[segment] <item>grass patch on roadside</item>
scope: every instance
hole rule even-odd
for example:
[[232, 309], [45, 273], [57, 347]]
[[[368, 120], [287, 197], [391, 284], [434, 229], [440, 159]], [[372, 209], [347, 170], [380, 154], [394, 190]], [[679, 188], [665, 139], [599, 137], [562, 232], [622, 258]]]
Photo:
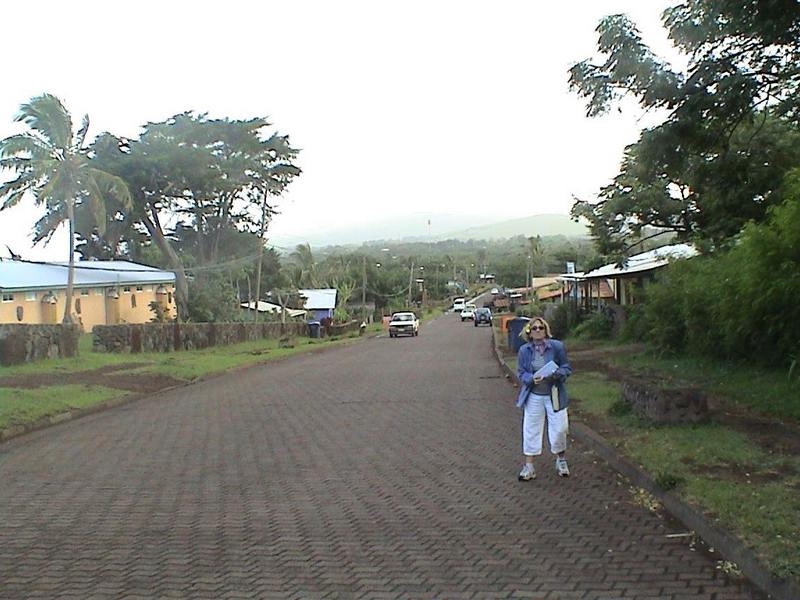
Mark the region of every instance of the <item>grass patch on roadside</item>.
[[684, 425], [656, 425], [639, 418], [629, 410], [620, 410], [620, 385], [599, 372], [581, 372], [571, 376], [568, 383], [569, 393], [576, 399], [575, 411], [579, 417], [581, 412], [590, 413], [612, 424], [621, 434], [614, 442], [622, 453], [641, 466], [662, 489], [671, 490], [686, 501], [699, 507], [758, 553], [775, 576], [800, 579], [800, 458], [767, 452], [743, 434], [715, 423]]
[[659, 357], [645, 352], [620, 359], [609, 357], [609, 362], [640, 373], [656, 372], [662, 375], [675, 377], [703, 387], [710, 394], [717, 394], [765, 415], [784, 419], [788, 418], [800, 422], [800, 381], [797, 377], [790, 379], [787, 371], [759, 368], [744, 364], [739, 364], [687, 357]]
[[602, 373], [590, 372], [585, 372], [571, 375], [567, 381], [569, 396], [579, 399], [579, 411], [585, 411], [600, 415], [606, 415], [620, 398], [619, 385], [607, 379]]
[[12, 426], [32, 423], [42, 418], [49, 417], [71, 410], [89, 407], [111, 399], [120, 397], [124, 393], [116, 389], [94, 386], [89, 387], [81, 385], [60, 385], [51, 387], [43, 387], [31, 389], [1, 388], [0, 401], [0, 429]]
[[184, 380], [191, 381], [205, 375], [210, 375], [307, 352], [311, 350], [349, 342], [351, 337], [336, 338], [332, 337], [313, 339], [302, 337], [292, 339], [293, 347], [280, 347], [279, 341], [275, 339], [258, 340], [227, 346], [221, 346], [198, 350], [167, 353], [144, 353], [136, 355], [127, 355], [130, 362], [140, 362], [139, 358], [150, 364], [132, 369], [132, 372], [140, 372], [167, 375]]
[[[133, 354], [97, 353], [91, 351], [91, 335], [80, 336], [79, 355], [73, 358], [48, 359], [18, 366], [0, 367], [0, 428], [25, 424], [69, 410], [90, 407], [108, 400], [125, 396], [127, 392], [117, 389], [91, 385], [58, 382], [58, 375], [115, 367], [114, 373], [136, 373], [144, 378], [150, 375], [162, 375], [185, 381], [193, 381], [201, 377], [336, 345], [352, 342], [359, 337], [357, 332], [348, 336], [313, 339], [302, 337], [289, 338], [291, 347], [281, 347], [278, 339], [266, 339], [199, 350], [179, 351], [168, 353], [147, 353]], [[27, 388], [4, 386], [2, 377], [34, 377], [44, 373], [53, 378], [56, 383]]]
[[800, 480], [794, 479], [794, 488], [778, 482], [762, 484], [713, 480], [700, 478], [687, 482], [685, 492], [687, 499], [710, 510], [712, 517], [737, 535], [744, 543], [758, 552], [776, 577], [800, 579], [800, 523], [796, 517], [800, 512], [800, 497], [796, 491]]

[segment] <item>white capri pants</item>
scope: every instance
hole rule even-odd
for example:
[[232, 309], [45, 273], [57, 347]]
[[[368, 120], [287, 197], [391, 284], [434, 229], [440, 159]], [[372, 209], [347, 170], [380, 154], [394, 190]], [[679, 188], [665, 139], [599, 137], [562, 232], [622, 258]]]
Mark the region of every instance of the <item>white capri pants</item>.
[[523, 407], [522, 438], [522, 447], [524, 456], [537, 456], [542, 454], [543, 430], [546, 419], [548, 427], [548, 439], [551, 453], [557, 454], [566, 450], [568, 429], [569, 425], [568, 421], [567, 408], [557, 412], [553, 411], [552, 403], [549, 395], [542, 395], [530, 394]]

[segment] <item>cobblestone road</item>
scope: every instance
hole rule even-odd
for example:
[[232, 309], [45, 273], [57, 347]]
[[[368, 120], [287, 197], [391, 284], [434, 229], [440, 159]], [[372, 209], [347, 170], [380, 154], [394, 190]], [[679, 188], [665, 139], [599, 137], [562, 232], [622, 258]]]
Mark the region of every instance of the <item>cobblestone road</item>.
[[689, 599], [726, 600], [758, 598], [748, 587], [727, 582], [707, 556], [692, 549], [666, 521], [634, 502], [627, 484], [583, 447], [571, 447], [572, 478], [557, 479], [549, 456], [538, 461], [538, 480], [518, 483], [518, 419], [513, 388], [502, 377], [490, 350], [490, 332], [446, 315], [426, 324], [418, 338], [379, 338], [254, 368], [155, 395], [118, 408], [18, 438], [0, 446], [0, 598], [45, 598], [384, 599], [406, 598]]

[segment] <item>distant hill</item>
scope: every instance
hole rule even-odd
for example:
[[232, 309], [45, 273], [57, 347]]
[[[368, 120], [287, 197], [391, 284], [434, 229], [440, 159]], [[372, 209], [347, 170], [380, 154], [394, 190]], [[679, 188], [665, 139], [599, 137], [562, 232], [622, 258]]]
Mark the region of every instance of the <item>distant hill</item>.
[[506, 239], [520, 235], [528, 237], [533, 236], [551, 236], [562, 235], [568, 237], [588, 237], [589, 231], [585, 224], [573, 222], [569, 216], [556, 214], [542, 214], [473, 227], [457, 231], [450, 232], [444, 236], [440, 235], [438, 239], [457, 239], [461, 240], [478, 239]]
[[506, 239], [520, 235], [529, 236], [547, 236], [562, 235], [568, 237], [588, 237], [587, 226], [572, 221], [567, 215], [549, 214], [531, 216], [497, 222], [487, 223], [484, 217], [469, 215], [438, 214], [434, 215], [420, 213], [402, 217], [396, 216], [348, 228], [342, 228], [310, 233], [306, 236], [276, 236], [269, 240], [277, 249], [292, 250], [297, 244], [308, 243], [314, 248], [330, 246], [353, 246], [371, 242], [389, 242], [393, 241], [412, 242], [431, 242], [452, 239], [464, 240], [477, 239]]

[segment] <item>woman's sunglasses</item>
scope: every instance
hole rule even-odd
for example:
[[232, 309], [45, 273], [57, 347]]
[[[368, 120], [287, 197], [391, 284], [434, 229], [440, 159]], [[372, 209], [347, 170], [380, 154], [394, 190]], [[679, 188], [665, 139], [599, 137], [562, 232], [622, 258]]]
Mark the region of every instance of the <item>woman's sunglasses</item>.
[[535, 325], [530, 327], [530, 330], [540, 331], [544, 331], [545, 330], [544, 326]]

